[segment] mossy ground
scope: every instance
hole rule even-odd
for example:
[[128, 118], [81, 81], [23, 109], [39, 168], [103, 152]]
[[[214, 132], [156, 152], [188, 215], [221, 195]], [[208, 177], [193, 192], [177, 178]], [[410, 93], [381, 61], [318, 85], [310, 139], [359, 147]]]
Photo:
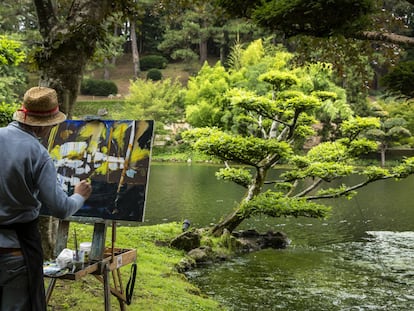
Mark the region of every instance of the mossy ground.
[[[149, 226], [117, 226], [115, 247], [137, 249], [137, 276], [131, 305], [127, 306], [127, 310], [153, 311], [198, 310], [213, 311], [225, 310], [219, 303], [202, 294], [199, 289], [188, 281], [184, 275], [176, 271], [175, 267], [184, 256], [184, 252], [165, 246], [160, 246], [154, 242], [159, 241], [167, 241], [181, 233], [181, 224], [177, 223]], [[102, 311], [104, 307], [103, 285], [91, 274], [77, 281], [58, 280], [49, 303], [49, 310], [79, 310]], [[72, 222], [70, 228], [70, 233], [76, 230], [78, 241], [91, 241], [93, 225], [76, 223]], [[131, 265], [127, 265], [121, 268], [122, 281], [124, 290], [129, 277]], [[112, 310], [121, 310], [116, 297], [112, 296], [111, 301]], [[111, 245], [112, 229], [108, 228], [106, 245]], [[73, 249], [73, 239], [69, 238], [68, 247]], [[49, 279], [45, 279], [45, 286], [49, 284]]]

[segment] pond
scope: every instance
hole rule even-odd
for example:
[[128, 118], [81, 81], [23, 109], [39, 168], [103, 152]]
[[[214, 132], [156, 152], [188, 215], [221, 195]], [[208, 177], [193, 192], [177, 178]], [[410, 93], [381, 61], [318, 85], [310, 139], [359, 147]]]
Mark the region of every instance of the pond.
[[[242, 228], [255, 228], [261, 231], [272, 230], [286, 232], [292, 243], [286, 250], [267, 250], [245, 255], [230, 261], [191, 271], [187, 276], [206, 293], [222, 303], [229, 310], [356, 310], [414, 310], [414, 201], [413, 197], [414, 175], [401, 181], [387, 180], [369, 185], [351, 200], [341, 199], [329, 202], [334, 207], [331, 217], [325, 220], [301, 218], [290, 218], [268, 219], [264, 217], [248, 220]], [[218, 167], [210, 165], [166, 164], [154, 163], [151, 168], [145, 223], [152, 224], [189, 219], [193, 226], [199, 227], [214, 223], [233, 208], [244, 192], [242, 188], [236, 185], [217, 180], [214, 174]]]

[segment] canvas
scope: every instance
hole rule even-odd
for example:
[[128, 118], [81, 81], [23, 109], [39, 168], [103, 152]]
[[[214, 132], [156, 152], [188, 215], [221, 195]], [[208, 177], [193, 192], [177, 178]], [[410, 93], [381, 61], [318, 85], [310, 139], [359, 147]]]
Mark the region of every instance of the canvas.
[[[81, 180], [87, 179], [91, 181], [93, 192], [84, 205], [74, 216], [80, 217], [132, 221], [144, 221], [144, 216], [153, 133], [154, 122], [150, 120], [143, 121], [129, 120], [67, 120], [53, 128], [48, 138], [44, 142], [55, 164], [58, 174], [58, 181], [68, 194], [72, 194], [74, 186]], [[48, 215], [48, 209], [45, 205], [41, 211], [41, 215]]]

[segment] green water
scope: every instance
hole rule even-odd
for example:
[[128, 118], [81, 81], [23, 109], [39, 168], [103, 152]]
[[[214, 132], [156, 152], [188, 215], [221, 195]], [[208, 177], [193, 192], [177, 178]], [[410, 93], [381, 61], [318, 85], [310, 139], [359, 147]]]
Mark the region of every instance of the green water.
[[[230, 310], [396, 310], [414, 310], [414, 201], [413, 197], [414, 177], [401, 181], [385, 181], [370, 185], [363, 190], [352, 200], [341, 199], [331, 202], [334, 207], [331, 217], [325, 220], [318, 220], [302, 218], [253, 219], [244, 224], [244, 228], [272, 229], [286, 232], [292, 243], [286, 250], [267, 250], [243, 256], [234, 260], [191, 271], [187, 276], [206, 293], [218, 300]], [[188, 219], [196, 226], [204, 226], [218, 221], [221, 215], [229, 211], [244, 192], [240, 187], [216, 180], [214, 173], [217, 167], [198, 165], [156, 165], [152, 165], [145, 222], [150, 224]]]

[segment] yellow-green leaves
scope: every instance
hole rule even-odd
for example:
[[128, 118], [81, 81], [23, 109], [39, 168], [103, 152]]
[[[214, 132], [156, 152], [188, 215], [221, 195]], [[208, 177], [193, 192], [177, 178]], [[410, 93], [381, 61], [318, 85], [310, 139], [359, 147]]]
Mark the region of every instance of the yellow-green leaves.
[[302, 198], [285, 197], [283, 193], [267, 191], [260, 194], [248, 202], [242, 204], [240, 211], [240, 214], [244, 217], [248, 218], [252, 216], [261, 214], [273, 217], [292, 216], [297, 217], [301, 216], [305, 217], [320, 218], [326, 217], [330, 213], [331, 208], [324, 205], [308, 201]]
[[252, 176], [249, 170], [242, 168], [223, 168], [225, 169], [220, 169], [216, 174], [217, 177], [226, 181], [230, 181], [234, 182], [239, 185], [246, 187], [252, 182]]
[[10, 39], [5, 36], [0, 36], [0, 66], [16, 66], [20, 63], [24, 61], [26, 56], [23, 50], [22, 49], [22, 44], [16, 41]]
[[314, 147], [307, 153], [307, 157], [309, 161], [316, 162], [339, 162], [344, 160], [346, 156], [346, 151], [347, 153], [346, 147], [341, 144], [337, 142], [325, 142], [327, 143], [322, 143]]
[[275, 140], [266, 140], [255, 137], [245, 137], [237, 135], [232, 135], [216, 129], [207, 128], [205, 129], [197, 129], [183, 133], [183, 137], [188, 140], [194, 141], [193, 146], [195, 149], [207, 154], [217, 156], [223, 160], [236, 162], [253, 166], [258, 166], [262, 160], [269, 156], [275, 156], [280, 159], [286, 159], [292, 154], [292, 150], [290, 146], [287, 142], [279, 142]]
[[299, 79], [293, 73], [289, 72], [285, 72], [276, 70], [272, 70], [265, 73], [259, 76], [259, 81], [264, 81], [272, 85], [273, 89], [278, 91], [282, 91], [287, 89], [294, 85], [298, 84], [299, 83]]
[[380, 126], [380, 121], [378, 118], [368, 117], [357, 117], [344, 121], [341, 127], [342, 134], [353, 139], [359, 135], [361, 133], [370, 129], [379, 128]]

